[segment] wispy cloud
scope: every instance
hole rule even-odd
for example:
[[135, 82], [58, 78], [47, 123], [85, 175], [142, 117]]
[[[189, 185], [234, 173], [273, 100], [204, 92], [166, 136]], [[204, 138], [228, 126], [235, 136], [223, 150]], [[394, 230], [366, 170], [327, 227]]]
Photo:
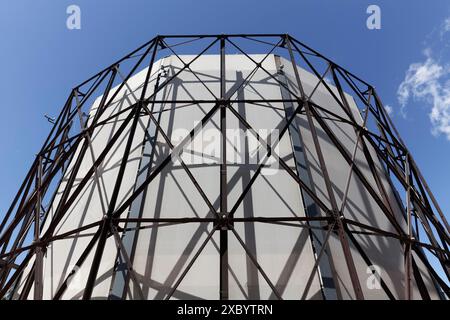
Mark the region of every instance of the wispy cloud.
[[[425, 60], [411, 64], [406, 72], [405, 77], [399, 87], [397, 92], [398, 100], [401, 106], [401, 113], [405, 116], [407, 111], [408, 101], [413, 100], [424, 103], [429, 109], [428, 115], [432, 126], [432, 133], [437, 136], [443, 133], [450, 142], [450, 66], [441, 63], [433, 57], [432, 49], [428, 48], [424, 50]], [[450, 31], [450, 18], [448, 18], [443, 25], [443, 32]]]
[[393, 108], [389, 105], [385, 105], [384, 108], [389, 115], [392, 115], [393, 113]]
[[441, 27], [441, 29], [440, 33], [441, 37], [446, 33], [450, 31], [450, 17], [449, 17], [445, 19]]

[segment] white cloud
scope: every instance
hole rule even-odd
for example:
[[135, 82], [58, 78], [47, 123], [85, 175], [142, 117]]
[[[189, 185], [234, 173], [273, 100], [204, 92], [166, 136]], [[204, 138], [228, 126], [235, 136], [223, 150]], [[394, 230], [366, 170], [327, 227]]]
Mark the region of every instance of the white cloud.
[[440, 40], [443, 41], [446, 35], [450, 30], [450, 17], [447, 17], [440, 25], [438, 31], [440, 36]]
[[412, 63], [406, 72], [404, 79], [398, 88], [397, 94], [400, 105], [400, 113], [404, 116], [406, 116], [409, 101], [413, 100], [423, 104], [428, 110], [428, 114], [431, 124], [431, 130], [434, 135], [444, 135], [450, 142], [450, 64], [443, 64], [441, 58], [448, 57], [449, 51], [450, 17], [448, 17], [429, 35], [425, 44], [426, 48], [422, 51], [425, 57], [422, 62]]
[[430, 56], [430, 51], [426, 50], [426, 59], [424, 62], [414, 63], [409, 66], [404, 79], [400, 85], [397, 92], [399, 102], [402, 108], [401, 111], [405, 115], [408, 101], [412, 98], [416, 101], [425, 103], [430, 109], [429, 116], [432, 126], [432, 133], [435, 135], [444, 134], [450, 141], [450, 67], [441, 65]]
[[444, 22], [443, 27], [443, 31], [444, 33], [450, 31], [450, 17], [448, 17]]
[[393, 108], [389, 105], [385, 105], [384, 108], [386, 111], [388, 115], [392, 115], [393, 111]]

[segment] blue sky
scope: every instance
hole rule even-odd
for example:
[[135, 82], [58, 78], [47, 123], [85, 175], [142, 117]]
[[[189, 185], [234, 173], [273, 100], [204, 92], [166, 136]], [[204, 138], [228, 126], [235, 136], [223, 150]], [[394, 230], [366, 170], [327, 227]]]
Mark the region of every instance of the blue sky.
[[[157, 34], [214, 33], [289, 33], [374, 85], [384, 102], [392, 108], [392, 117], [448, 218], [450, 210], [450, 91], [449, 79], [450, 50], [446, 43], [450, 43], [450, 2], [445, 0], [423, 1], [328, 0], [294, 1], [211, 1], [186, 1], [100, 0], [92, 1], [82, 0], [58, 1], [50, 0], [30, 1], [16, 0], [0, 2], [0, 31], [2, 44], [0, 52], [0, 94], [1, 98], [0, 135], [0, 213], [6, 210], [42, 143], [50, 130], [50, 124], [44, 119], [43, 114], [57, 115], [72, 87], [84, 80]], [[369, 30], [366, 26], [366, 9], [371, 3], [381, 7], [381, 30]], [[76, 3], [81, 9], [81, 30], [66, 29], [66, 7]], [[434, 118], [430, 118], [430, 112], [434, 112]]]

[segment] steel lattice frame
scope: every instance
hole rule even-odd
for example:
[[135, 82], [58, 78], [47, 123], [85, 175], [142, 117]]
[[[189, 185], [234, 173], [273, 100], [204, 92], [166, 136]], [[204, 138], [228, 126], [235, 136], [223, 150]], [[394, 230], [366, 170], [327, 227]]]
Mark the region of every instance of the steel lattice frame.
[[[107, 238], [113, 237], [128, 267], [131, 281], [137, 281], [130, 259], [121, 242], [119, 223], [130, 222], [155, 225], [200, 222], [214, 223], [214, 227], [178, 279], [166, 298], [170, 298], [215, 231], [220, 233], [220, 299], [228, 299], [227, 236], [235, 236], [273, 291], [275, 296], [281, 299], [281, 295], [233, 227], [233, 224], [251, 222], [278, 223], [322, 221], [328, 225], [326, 242], [331, 231], [338, 233], [356, 299], [364, 299], [348, 242], [352, 242], [368, 265], [372, 265], [370, 259], [357, 243], [353, 226], [365, 230], [368, 235], [399, 239], [404, 248], [406, 292], [404, 297], [411, 298], [411, 280], [415, 275], [412, 251], [420, 258], [434, 279], [448, 296], [450, 289], [431, 266], [423, 250], [427, 250], [439, 260], [445, 273], [449, 278], [449, 224], [412, 157], [386, 112], [378, 95], [372, 86], [332, 61], [287, 34], [233, 35], [172, 35], [158, 36], [74, 88], [13, 201], [0, 226], [0, 298], [9, 297], [29, 261], [35, 258], [20, 298], [26, 298], [34, 283], [34, 299], [43, 299], [43, 255], [49, 243], [70, 237], [86, 230], [92, 230], [95, 234], [75, 265], [82, 265], [89, 253], [96, 250], [83, 297], [90, 300]], [[197, 126], [205, 124], [216, 112], [220, 113], [220, 129], [222, 133], [222, 154], [225, 154], [226, 109], [232, 112], [246, 128], [266, 144], [267, 157], [274, 154], [274, 147], [264, 141], [251, 126], [232, 106], [239, 99], [231, 99], [225, 88], [225, 62], [226, 48], [230, 48], [252, 60], [256, 71], [261, 69], [281, 85], [285, 86], [263, 67], [262, 63], [253, 60], [238, 43], [243, 40], [269, 45], [273, 48], [282, 49], [294, 67], [301, 62], [307, 65], [329, 92], [348, 117], [342, 117], [313, 102], [303, 91], [299, 74], [295, 67], [295, 77], [301, 94], [289, 93], [295, 98], [288, 100], [244, 100], [240, 102], [253, 104], [279, 102], [295, 103], [296, 109], [278, 135], [282, 137], [297, 114], [306, 115], [326, 185], [331, 206], [324, 204], [294, 171], [279, 157], [280, 166], [297, 182], [303, 193], [308, 194], [322, 211], [328, 214], [324, 217], [246, 218], [234, 218], [234, 213], [263, 167], [261, 163], [231, 211], [227, 202], [227, 165], [221, 162], [220, 179], [220, 210], [215, 210], [185, 164], [180, 163], [214, 215], [212, 218], [125, 218], [121, 215], [126, 212], [132, 202], [171, 160], [170, 155], [156, 167], [142, 184], [118, 207], [117, 200], [137, 122], [141, 114], [149, 115], [171, 150], [182, 148], [195, 133], [195, 127], [177, 147], [172, 144], [152, 114], [151, 105], [157, 103], [208, 103], [214, 105]], [[87, 182], [97, 174], [97, 168], [111, 150], [120, 135], [131, 123], [131, 128], [112, 195], [104, 219], [56, 236], [55, 229]], [[182, 72], [190, 70], [190, 64], [214, 45], [218, 45], [221, 58], [220, 95], [209, 100], [157, 101], [156, 94]], [[357, 176], [397, 231], [396, 233], [383, 230], [346, 218], [344, 210], [351, 175]], [[149, 98], [145, 96], [153, 64], [158, 55], [164, 53], [177, 55], [176, 48], [201, 39], [209, 42], [208, 46], [178, 72], [156, 88]], [[342, 204], [338, 207], [313, 120], [324, 131], [351, 167]], [[82, 159], [88, 149], [93, 130], [128, 110], [128, 115], [112, 138], [95, 160], [83, 179], [75, 185], [75, 178]], [[387, 195], [368, 149], [370, 145], [392, 177], [403, 187], [406, 202], [404, 206], [408, 229], [406, 234], [395, 219], [387, 199]], [[99, 121], [100, 117], [145, 59], [149, 59], [148, 70], [141, 95], [137, 102], [104, 121]], [[377, 189], [370, 184], [355, 161], [355, 153], [349, 154], [323, 119], [331, 118], [354, 127], [357, 137], [355, 148], [362, 146], [368, 165], [377, 184]], [[41, 229], [48, 214], [42, 200], [50, 201], [70, 161], [74, 163], [61, 199], [48, 229], [42, 234]], [[102, 83], [104, 87], [103, 97], [90, 125], [83, 117], [82, 108]], [[358, 124], [350, 110], [342, 88], [344, 83], [363, 104], [364, 125]], [[54, 299], [62, 298], [70, 274], [56, 293]], [[134, 61], [130, 71], [124, 76], [121, 71], [121, 64]], [[414, 235], [420, 224], [428, 239], [416, 239]], [[323, 74], [315, 67], [313, 59], [320, 61], [328, 67]], [[330, 76], [339, 93], [339, 97], [330, 88], [325, 76]], [[383, 289], [390, 298], [395, 299], [387, 286], [382, 282]], [[419, 286], [422, 298], [427, 298], [426, 289]], [[110, 92], [118, 79], [120, 84], [115, 92]], [[323, 254], [323, 249], [318, 255], [313, 272]], [[82, 151], [75, 158], [77, 147]]]

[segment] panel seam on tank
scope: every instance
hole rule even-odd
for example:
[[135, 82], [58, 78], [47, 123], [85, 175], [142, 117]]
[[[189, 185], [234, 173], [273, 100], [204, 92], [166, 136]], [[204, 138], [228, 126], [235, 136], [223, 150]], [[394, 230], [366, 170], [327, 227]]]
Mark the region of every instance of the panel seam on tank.
[[[310, 189], [316, 194], [312, 180], [306, 155], [304, 151], [304, 144], [301, 137], [299, 126], [295, 118], [288, 128], [293, 157], [295, 164], [295, 170], [299, 178], [301, 178], [299, 172], [299, 166], [303, 165], [308, 178], [308, 182]], [[317, 268], [318, 278], [323, 299], [327, 301], [327, 296], [325, 293], [325, 289], [330, 290], [337, 291], [336, 285], [333, 278], [327, 277], [331, 279], [334, 287], [326, 286], [325, 287], [324, 276], [320, 266], [327, 262], [324, 259], [328, 260], [328, 256], [324, 255]], [[274, 54], [275, 63], [277, 71], [277, 76], [282, 84], [288, 85], [286, 77], [282, 69], [281, 64], [280, 56]], [[293, 139], [292, 129], [295, 123], [299, 129], [295, 132], [299, 139], [299, 146], [302, 150], [301, 153], [303, 158], [303, 162], [301, 165], [297, 158], [297, 156], [300, 152], [296, 150]], [[316, 248], [315, 237], [311, 228], [308, 228], [309, 238], [315, 260], [317, 260], [317, 255], [320, 250], [321, 245], [318, 242], [318, 248]], [[305, 200], [305, 196], [299, 186], [300, 194], [306, 216], [310, 216], [309, 208]], [[282, 99], [287, 100], [291, 99], [290, 93], [284, 91], [282, 86], [279, 86]], [[288, 106], [286, 102], [283, 102], [284, 110], [287, 118], [289, 116], [287, 113], [289, 109], [294, 109], [293, 106]], [[313, 201], [312, 204], [316, 213], [317, 211], [317, 207]], [[305, 224], [312, 225], [308, 220]], [[332, 269], [331, 265], [329, 269]]]

